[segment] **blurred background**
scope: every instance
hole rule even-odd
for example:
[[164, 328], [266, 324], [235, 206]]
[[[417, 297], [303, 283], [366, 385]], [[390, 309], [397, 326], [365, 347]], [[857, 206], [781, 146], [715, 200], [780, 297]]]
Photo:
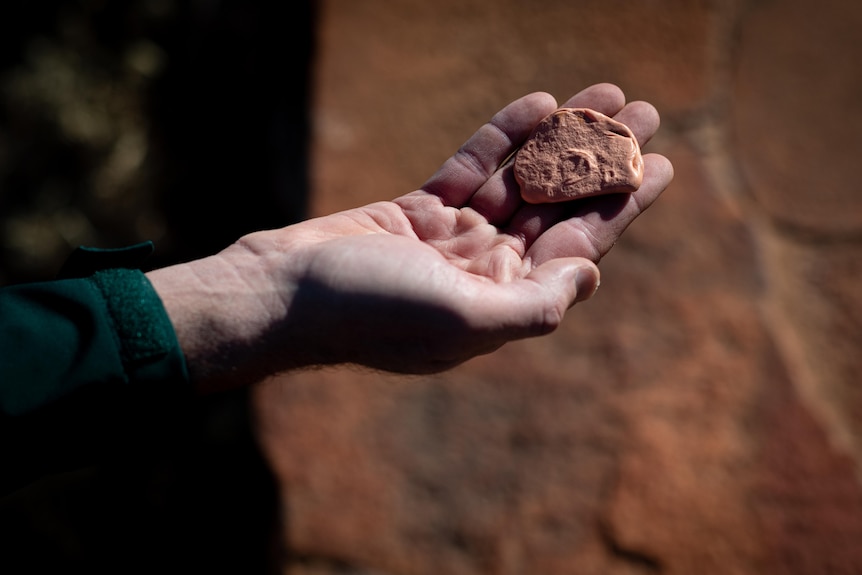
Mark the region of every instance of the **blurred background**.
[[862, 5], [844, 1], [760, 0], [603, 0], [527, 2], [515, 0], [328, 0], [288, 3], [161, 0], [126, 2], [60, 0], [0, 8], [0, 282], [51, 278], [74, 245], [110, 247], [150, 238], [157, 243], [154, 266], [212, 253], [243, 233], [402, 194], [418, 187], [470, 134], [506, 103], [530, 91], [548, 91], [562, 101], [592, 82], [616, 82], [630, 98], [653, 102], [662, 115], [662, 128], [646, 149], [669, 156], [676, 169], [675, 182], [602, 261], [602, 288], [549, 337], [513, 343], [443, 375], [404, 378], [343, 368], [296, 374], [202, 403], [174, 430], [169, 447], [130, 448], [124, 461], [45, 482], [3, 504], [0, 524], [10, 552], [45, 566], [85, 565], [92, 570], [230, 572], [268, 572], [294, 575], [557, 574], [862, 574], [862, 194], [858, 181], [862, 103]]

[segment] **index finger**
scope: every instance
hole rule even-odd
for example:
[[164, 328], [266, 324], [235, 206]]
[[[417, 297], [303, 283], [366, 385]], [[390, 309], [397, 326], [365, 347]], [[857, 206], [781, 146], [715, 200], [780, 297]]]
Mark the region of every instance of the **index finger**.
[[[520, 188], [512, 175], [511, 162], [507, 161], [505, 166], [480, 187], [469, 201], [469, 206], [481, 214], [493, 225], [502, 225], [509, 221], [519, 212], [525, 210], [529, 213], [535, 210], [550, 215], [554, 214], [560, 209], [547, 206], [525, 206], [520, 195]], [[621, 89], [614, 84], [604, 83], [589, 86], [567, 100], [563, 107], [589, 108], [613, 117], [625, 109], [625, 96]], [[637, 114], [628, 114], [636, 119]], [[516, 147], [512, 147], [511, 153], [515, 151]], [[522, 145], [523, 141], [518, 142], [518, 146]]]
[[525, 96], [511, 103], [498, 112], [469, 138], [454, 155], [450, 157], [421, 188], [426, 192], [440, 197], [444, 205], [462, 208], [472, 196], [494, 173], [501, 162], [522, 142], [528, 137], [535, 125], [556, 108], [556, 101], [551, 95], [543, 92], [537, 92]]

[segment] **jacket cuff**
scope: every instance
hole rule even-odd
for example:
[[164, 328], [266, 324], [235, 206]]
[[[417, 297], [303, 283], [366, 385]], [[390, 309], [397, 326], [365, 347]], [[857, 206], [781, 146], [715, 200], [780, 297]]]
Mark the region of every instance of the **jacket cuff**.
[[179, 346], [173, 326], [159, 297], [147, 278], [139, 269], [154, 250], [154, 245], [150, 240], [126, 247], [109, 249], [81, 246], [70, 254], [59, 274], [59, 278], [88, 278], [103, 296], [113, 326], [125, 373], [130, 383], [148, 383], [155, 384], [179, 380], [188, 383], [189, 379], [185, 359]]
[[117, 339], [117, 344], [124, 370], [129, 382], [135, 384], [157, 384], [169, 381], [189, 381], [185, 360], [179, 345], [174, 329], [160, 298], [145, 275], [138, 269], [115, 268], [95, 272], [89, 279], [103, 296]]

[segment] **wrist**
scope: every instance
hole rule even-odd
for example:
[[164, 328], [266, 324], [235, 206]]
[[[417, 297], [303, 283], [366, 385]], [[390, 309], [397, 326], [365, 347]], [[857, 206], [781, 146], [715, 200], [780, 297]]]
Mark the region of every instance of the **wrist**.
[[244, 241], [240, 241], [216, 255], [148, 273], [148, 277], [159, 295], [172, 323], [187, 363], [190, 379], [197, 389], [207, 392], [247, 385], [280, 371], [300, 366], [302, 359], [289, 352], [288, 342], [276, 349], [276, 341], [285, 338], [285, 322], [295, 286], [290, 270], [278, 265], [272, 252], [260, 250]]

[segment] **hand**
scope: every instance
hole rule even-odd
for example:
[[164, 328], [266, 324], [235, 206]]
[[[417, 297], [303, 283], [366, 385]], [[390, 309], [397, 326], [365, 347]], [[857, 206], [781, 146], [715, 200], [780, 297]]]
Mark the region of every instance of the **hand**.
[[[591, 296], [599, 282], [596, 264], [630, 223], [654, 201], [673, 178], [672, 164], [662, 156], [646, 153], [644, 181], [637, 193], [594, 197], [560, 204], [529, 205], [523, 202], [509, 165], [498, 167], [557, 104], [549, 94], [534, 93], [509, 104], [480, 129], [418, 190], [389, 202], [381, 202], [277, 229], [250, 234], [214, 257], [149, 273], [177, 330], [193, 378], [204, 388], [234, 386], [297, 367], [350, 362], [396, 372], [423, 373], [443, 370], [516, 339], [546, 334], [558, 327], [570, 306]], [[590, 87], [566, 101], [565, 106], [593, 108], [630, 126], [643, 147], [659, 126], [659, 114], [645, 101], [626, 104], [622, 92], [615, 86], [603, 84]]]

